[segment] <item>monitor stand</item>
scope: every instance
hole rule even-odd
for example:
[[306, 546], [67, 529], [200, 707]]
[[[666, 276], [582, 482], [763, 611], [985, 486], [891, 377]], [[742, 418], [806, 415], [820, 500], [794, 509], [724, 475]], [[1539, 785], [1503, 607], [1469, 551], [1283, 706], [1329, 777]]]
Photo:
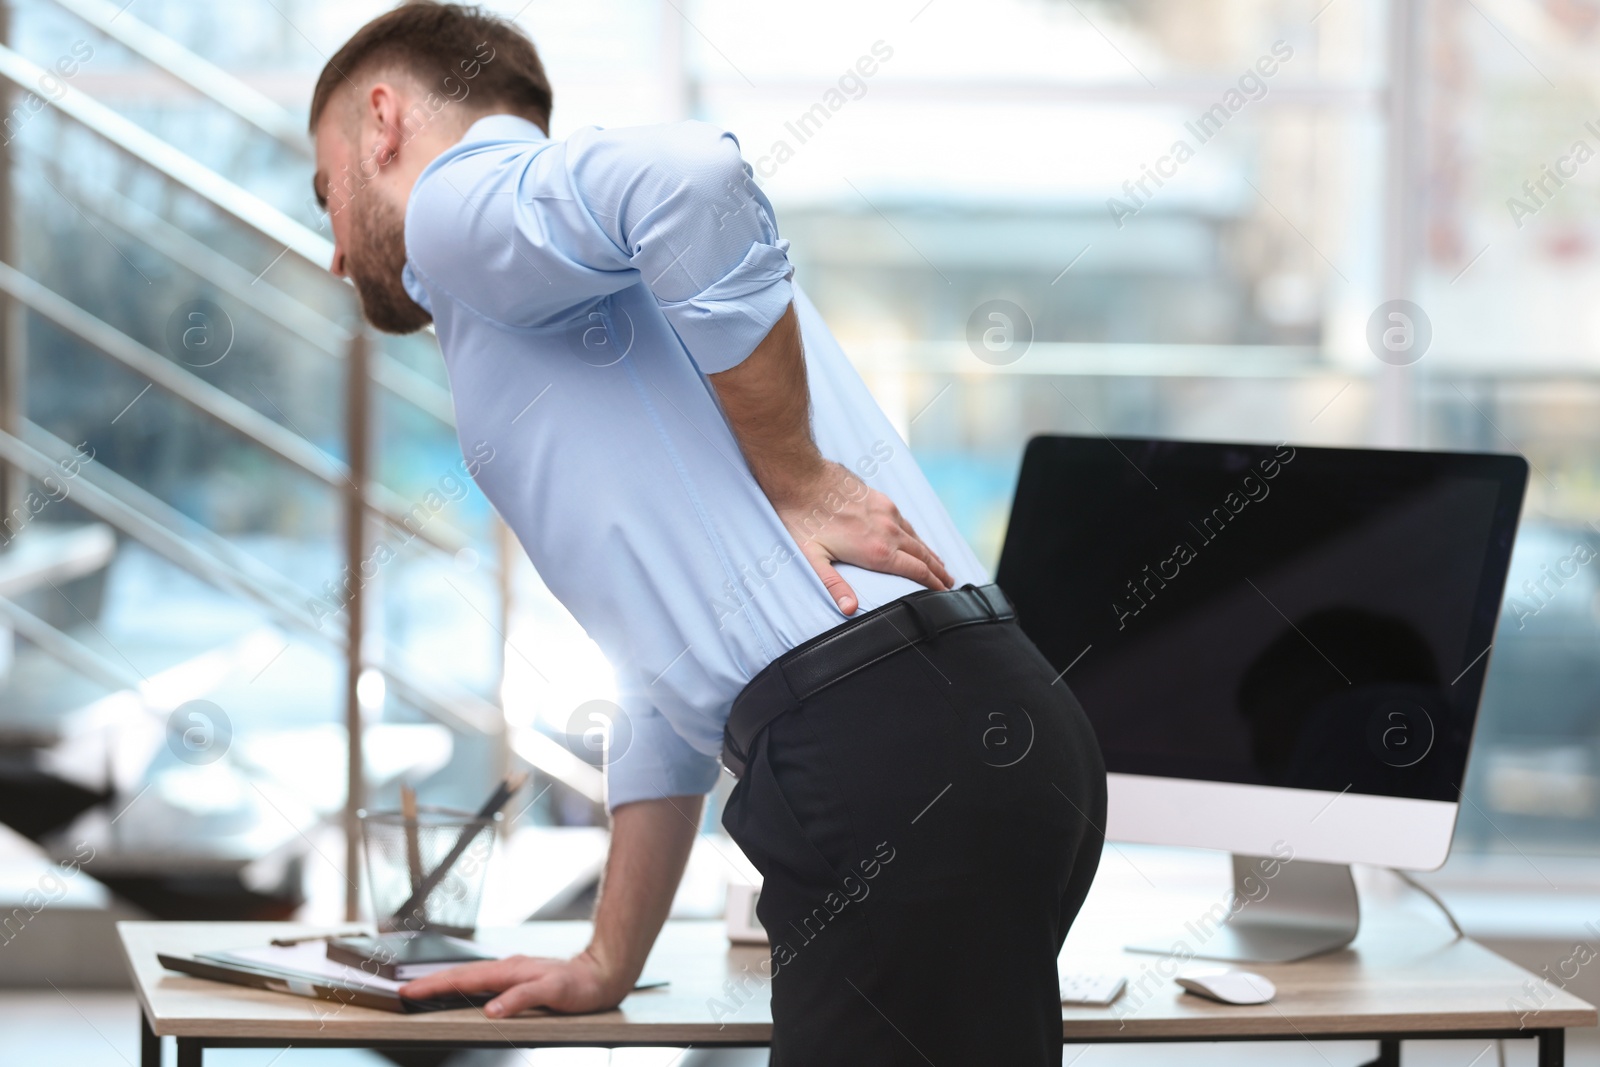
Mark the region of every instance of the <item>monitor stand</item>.
[[1232, 860], [1234, 882], [1233, 895], [1160, 938], [1128, 946], [1131, 951], [1241, 962], [1277, 963], [1298, 960], [1343, 948], [1355, 938], [1359, 925], [1359, 903], [1349, 865], [1233, 855]]

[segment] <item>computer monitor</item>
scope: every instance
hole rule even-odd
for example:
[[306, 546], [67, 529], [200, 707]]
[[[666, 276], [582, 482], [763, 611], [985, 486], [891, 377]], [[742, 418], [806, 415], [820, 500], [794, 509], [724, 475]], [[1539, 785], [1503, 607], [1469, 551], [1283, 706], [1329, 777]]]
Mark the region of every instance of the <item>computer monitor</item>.
[[[1108, 766], [1108, 839], [1228, 850], [1241, 878], [1254, 857], [1290, 859], [1275, 890], [1304, 884], [1301, 904], [1353, 937], [1353, 915], [1334, 915], [1354, 903], [1347, 867], [1328, 877], [1321, 865], [1359, 862], [1411, 869], [1435, 869], [1447, 857], [1526, 481], [1528, 464], [1518, 456], [1344, 449], [1049, 435], [1033, 439], [1026, 450], [997, 578], [1015, 607], [1019, 623], [1070, 686], [1096, 730]], [[1281, 947], [1245, 958], [1296, 958]], [[1217, 949], [1227, 959], [1247, 951], [1236, 945]]]

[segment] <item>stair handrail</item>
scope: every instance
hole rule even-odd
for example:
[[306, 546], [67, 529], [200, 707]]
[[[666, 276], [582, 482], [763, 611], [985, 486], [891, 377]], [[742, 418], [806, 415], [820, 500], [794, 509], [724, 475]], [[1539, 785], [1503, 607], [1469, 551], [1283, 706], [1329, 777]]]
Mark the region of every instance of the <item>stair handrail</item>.
[[[203, 414], [247, 438], [335, 490], [345, 492], [350, 486], [348, 466], [322, 451], [316, 445], [171, 360], [166, 359], [10, 265], [0, 262], [0, 291], [155, 384]], [[469, 545], [466, 536], [437, 522], [407, 526], [405, 504], [394, 491], [374, 483], [361, 488], [363, 501], [368, 510], [394, 527], [452, 554]]]
[[74, 638], [27, 611], [10, 598], [0, 595], [0, 621], [51, 657], [113, 691], [125, 690], [140, 693], [143, 700], [142, 680], [130, 671], [89, 648]]
[[51, 0], [55, 4], [114, 41], [302, 156], [310, 156], [309, 137], [295, 116], [272, 99], [129, 13], [127, 4], [118, 5], [105, 0]]
[[[89, 191], [77, 185], [78, 205], [263, 315], [270, 322], [327, 355], [343, 361], [353, 334], [349, 329], [260, 277], [252, 277], [250, 271], [108, 186]], [[450, 428], [455, 426], [453, 403], [448, 390], [389, 354], [378, 350], [372, 354], [374, 383]], [[48, 162], [38, 157], [33, 164], [48, 167]]]
[[[249, 229], [284, 247], [281, 255], [290, 254], [320, 270], [326, 270], [332, 262], [333, 246], [331, 242], [257, 196], [234, 184], [173, 146], [64, 81], [56, 79], [60, 86], [51, 92], [51, 102], [60, 113], [124, 153], [154, 170], [245, 225]], [[497, 720], [510, 748], [534, 767], [565, 783], [592, 801], [599, 802], [603, 796], [603, 777], [600, 771], [571, 753], [557, 741], [537, 730], [525, 727], [512, 729], [505, 723], [504, 712], [493, 704], [466, 693], [455, 696], [453, 703], [472, 710], [467, 719], [476, 718], [480, 723], [473, 728], [492, 733], [491, 720]], [[417, 685], [406, 677], [406, 672], [390, 666], [378, 667], [389, 679], [396, 695], [443, 721], [458, 723], [462, 720], [447, 704], [432, 697], [425, 687]], [[48, 73], [10, 48], [0, 45], [0, 76], [25, 90], [41, 84]], [[373, 381], [404, 397], [404, 386], [417, 384], [405, 375], [385, 374], [388, 369], [382, 361], [371, 361], [363, 354], [361, 379]], [[226, 107], [231, 106], [214, 91], [223, 83], [219, 79], [201, 75], [202, 67], [176, 60], [184, 71], [168, 70]], [[123, 40], [125, 45], [166, 69], [178, 52], [162, 49], [157, 31], [144, 27], [148, 34], [139, 38], [143, 50]], [[346, 497], [359, 492], [362, 508], [376, 511], [393, 523], [396, 518], [382, 506], [387, 500], [373, 501], [372, 497], [383, 497], [387, 490], [373, 482], [365, 493], [355, 489], [345, 490]], [[17, 448], [27, 448], [20, 440], [0, 432], [0, 457], [25, 470], [29, 466], [17, 458]], [[19, 303], [33, 307], [16, 292], [28, 288], [17, 280], [32, 281], [0, 263], [0, 274], [9, 269], [7, 293]], [[43, 287], [38, 287], [80, 314], [66, 316], [87, 327], [84, 317], [98, 323], [86, 312]], [[85, 7], [86, 0], [71, 0], [68, 10], [75, 6], [92, 14], [104, 15], [107, 26], [122, 17], [95, 11], [92, 3]], [[431, 405], [412, 400], [418, 407], [437, 415], [443, 407], [438, 396], [430, 395]], [[164, 545], [180, 557], [184, 556], [182, 540], [168, 535]], [[275, 132], [275, 138], [304, 152], [308, 142], [296, 133], [291, 143]], [[359, 641], [347, 641], [346, 655], [360, 664]], [[355, 788], [360, 780], [352, 768], [350, 807], [355, 804]], [[150, 356], [183, 374], [187, 371], [143, 349]], [[196, 559], [190, 557], [178, 565], [195, 572]], [[222, 94], [237, 103], [244, 102], [244, 94], [229, 94], [225, 89]], [[362, 338], [352, 335], [351, 352], [363, 344]], [[354, 903], [352, 898], [347, 901], [348, 918], [355, 917]], [[439, 545], [436, 529], [424, 538]], [[353, 851], [346, 857], [353, 870], [356, 863]], [[165, 65], [153, 57], [152, 52], [165, 58], [170, 62]], [[119, 337], [131, 344], [138, 343], [112, 330]], [[118, 344], [124, 356], [133, 351]], [[147, 364], [145, 368], [161, 373], [159, 369]], [[280, 133], [287, 134], [288, 126], [281, 126]], [[40, 298], [39, 288], [29, 294]], [[271, 430], [263, 430], [266, 436], [275, 436]], [[262, 416], [262, 420], [272, 426], [278, 426]], [[232, 400], [227, 394], [217, 391], [221, 397]], [[275, 116], [269, 124], [280, 124]], [[170, 384], [178, 384], [181, 380], [174, 378]], [[257, 416], [253, 409], [240, 405]], [[101, 322], [107, 331], [113, 329]], [[196, 376], [190, 375], [196, 381], [203, 381]], [[58, 303], [54, 310], [63, 310]], [[238, 114], [239, 108], [229, 107]]]
[[[176, 565], [216, 587], [256, 603], [277, 624], [311, 637], [335, 650], [348, 650], [348, 637], [323, 625], [318, 615], [297, 603], [284, 591], [268, 588], [263, 582], [167, 527], [165, 523], [101, 484], [112, 473], [103, 469], [92, 473], [86, 465], [73, 481], [72, 498], [80, 507], [118, 529]], [[396, 697], [461, 732], [495, 735], [504, 719], [502, 709], [464, 689], [434, 680], [422, 680], [401, 664], [371, 662], [362, 655], [362, 668], [379, 670]], [[523, 729], [511, 736], [512, 748], [533, 767], [598, 803], [603, 797], [603, 774], [553, 739], [533, 730]], [[49, 451], [0, 430], [0, 459], [39, 479], [60, 476], [60, 465], [74, 457], [71, 447], [31, 422], [26, 425], [30, 438], [48, 444]]]
[[[185, 153], [90, 96], [63, 79], [55, 79], [61, 87], [52, 94], [51, 105], [79, 125], [282, 246], [287, 252], [324, 271], [332, 264], [333, 244], [264, 200], [214, 172]], [[0, 77], [31, 93], [48, 72], [11, 49], [0, 44]]]
[[297, 606], [306, 600], [306, 591], [286, 576], [226, 538], [100, 462], [74, 463], [75, 451], [72, 446], [30, 420], [25, 423], [20, 440], [40, 455], [56, 460], [59, 468], [56, 478], [60, 483], [64, 469], [77, 471], [65, 491], [69, 497], [80, 479], [98, 488], [128, 508], [159, 524], [186, 543], [198, 548], [253, 583], [254, 598], [275, 612], [281, 605]]

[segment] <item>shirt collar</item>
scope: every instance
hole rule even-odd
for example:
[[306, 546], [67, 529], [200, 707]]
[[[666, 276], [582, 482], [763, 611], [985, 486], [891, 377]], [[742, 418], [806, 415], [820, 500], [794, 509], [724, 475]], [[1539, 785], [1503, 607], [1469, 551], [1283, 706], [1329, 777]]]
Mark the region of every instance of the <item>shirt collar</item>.
[[548, 141], [547, 135], [532, 120], [509, 114], [494, 114], [479, 119], [471, 125], [458, 143], [460, 145], [493, 141]]
[[472, 145], [499, 142], [517, 142], [534, 143], [547, 142], [550, 138], [531, 120], [509, 114], [492, 114], [479, 119], [472, 123], [459, 141], [442, 152], [425, 166], [417, 178], [407, 205], [408, 219], [410, 206], [416, 199], [415, 192], [432, 174]]
[[411, 299], [426, 311], [430, 316], [434, 315], [430, 294], [417, 276], [409, 258], [403, 266], [401, 274], [402, 286]]

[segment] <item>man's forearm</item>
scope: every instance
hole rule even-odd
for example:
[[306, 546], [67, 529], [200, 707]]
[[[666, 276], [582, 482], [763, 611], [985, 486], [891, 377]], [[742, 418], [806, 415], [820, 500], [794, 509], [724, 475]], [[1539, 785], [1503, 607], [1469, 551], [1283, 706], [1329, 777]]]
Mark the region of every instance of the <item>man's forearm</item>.
[[595, 915], [593, 938], [587, 951], [615, 983], [618, 1000], [632, 987], [667, 916], [697, 832], [704, 798], [697, 796], [679, 796], [622, 805], [613, 814], [612, 836]]
[[843, 614], [852, 615], [860, 604], [853, 590], [832, 565], [836, 561], [906, 577], [933, 589], [948, 588], [952, 581], [942, 562], [920, 539], [889, 498], [870, 488], [846, 467], [824, 459], [813, 438], [810, 423], [810, 398], [802, 339], [795, 308], [792, 303], [752, 353], [737, 366], [709, 376], [730, 427], [757, 482]]
[[793, 303], [748, 358], [732, 369], [710, 376], [726, 416], [755, 479], [772, 502], [779, 507], [801, 493], [826, 474], [826, 466], [811, 435], [809, 391], [800, 332]]

